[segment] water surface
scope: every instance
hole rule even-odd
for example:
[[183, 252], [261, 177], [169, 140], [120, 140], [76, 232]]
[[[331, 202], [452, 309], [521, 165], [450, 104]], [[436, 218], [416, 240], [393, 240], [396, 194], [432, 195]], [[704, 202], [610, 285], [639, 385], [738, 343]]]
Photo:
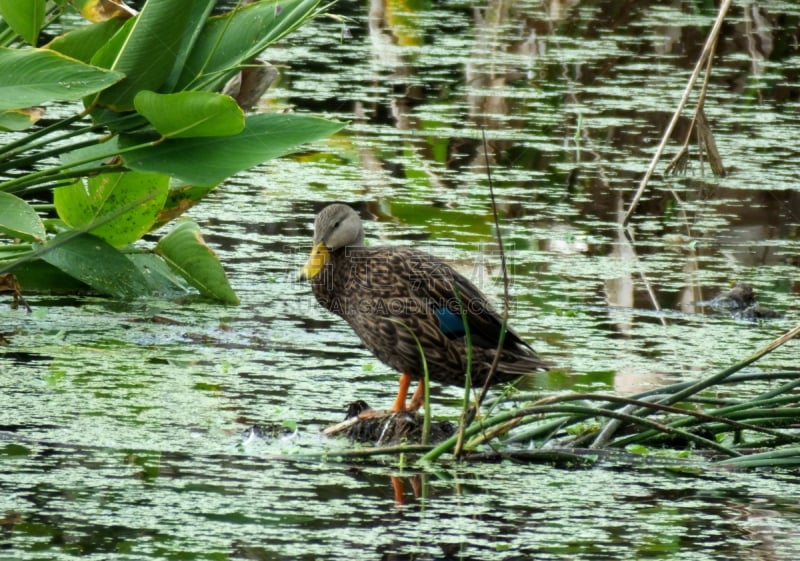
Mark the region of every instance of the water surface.
[[[0, 558], [15, 559], [624, 559], [793, 559], [800, 548], [797, 475], [789, 471], [729, 472], [707, 468], [691, 473], [608, 465], [586, 470], [506, 463], [415, 468], [409, 460], [342, 462], [334, 454], [347, 443], [322, 440], [318, 430], [341, 419], [347, 403], [360, 398], [377, 407], [390, 404], [397, 376], [365, 351], [344, 323], [318, 307], [307, 286], [293, 281], [310, 245], [313, 215], [330, 201], [348, 201], [363, 214], [372, 243], [415, 244], [455, 263], [500, 304], [502, 292], [485, 165], [489, 161], [510, 263], [512, 325], [558, 368], [524, 385], [539, 396], [572, 389], [629, 392], [718, 372], [797, 324], [800, 262], [797, 129], [800, 124], [800, 55], [795, 39], [800, 13], [794, 2], [732, 8], [720, 41], [704, 108], [728, 174], [715, 178], [693, 144], [686, 175], [662, 176], [665, 164], [683, 141], [689, 117], [681, 122], [632, 221], [633, 244], [617, 226], [673, 112], [716, 13], [706, 4], [579, 2], [387, 2], [334, 7], [346, 20], [321, 18], [269, 53], [282, 81], [264, 98], [262, 109], [310, 112], [349, 121], [348, 129], [308, 152], [233, 177], [192, 213], [221, 259], [243, 304], [229, 308], [195, 300], [126, 302], [29, 295], [33, 313], [4, 308], [0, 365]], [[762, 304], [784, 313], [784, 319], [745, 323], [700, 305], [737, 281], [752, 283]], [[459, 411], [461, 390], [436, 386], [433, 395], [436, 416], [453, 420]], [[765, 370], [796, 369], [797, 344], [789, 344], [753, 367]], [[271, 424], [284, 427], [275, 440], [246, 439], [249, 426]], [[325, 451], [328, 457], [300, 460], [297, 454]]]

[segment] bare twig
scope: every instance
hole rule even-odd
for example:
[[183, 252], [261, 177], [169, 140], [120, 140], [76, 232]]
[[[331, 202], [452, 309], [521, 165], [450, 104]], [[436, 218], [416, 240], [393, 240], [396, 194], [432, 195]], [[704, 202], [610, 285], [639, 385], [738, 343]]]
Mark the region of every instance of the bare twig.
[[723, 0], [713, 27], [709, 34], [700, 57], [697, 62], [679, 103], [646, 172], [622, 221], [622, 227], [626, 226], [635, 210], [648, 183], [654, 172], [656, 166], [660, 159], [676, 125], [682, 111], [686, 104], [698, 77], [704, 65], [711, 54], [718, 37], [726, 14], [733, 0]]

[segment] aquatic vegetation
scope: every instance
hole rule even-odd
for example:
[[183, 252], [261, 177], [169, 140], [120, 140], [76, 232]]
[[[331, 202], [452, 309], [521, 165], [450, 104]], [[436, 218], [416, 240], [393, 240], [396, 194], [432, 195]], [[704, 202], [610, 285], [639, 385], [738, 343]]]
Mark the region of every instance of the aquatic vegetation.
[[[183, 294], [188, 283], [206, 296], [232, 305], [238, 302], [218, 260], [204, 242], [197, 226], [177, 229], [162, 237], [155, 251], [131, 244], [183, 214], [229, 176], [333, 133], [344, 125], [303, 114], [245, 113], [271, 83], [265, 64], [257, 59], [265, 49], [325, 9], [320, 0], [261, 1], [235, 7], [226, 13], [210, 15], [217, 1], [149, 0], [138, 13], [123, 4], [81, 3], [81, 14], [92, 22], [79, 25], [71, 3], [35, 1], [1, 4], [0, 73], [3, 77], [0, 130], [13, 131], [0, 136], [0, 232], [6, 235], [0, 260], [0, 273], [12, 272], [25, 290], [74, 290], [78, 287], [125, 299], [148, 295]], [[57, 23], [69, 29], [37, 48], [39, 34]], [[41, 126], [40, 120], [49, 109], [63, 114]], [[68, 103], [82, 101], [82, 110]]]

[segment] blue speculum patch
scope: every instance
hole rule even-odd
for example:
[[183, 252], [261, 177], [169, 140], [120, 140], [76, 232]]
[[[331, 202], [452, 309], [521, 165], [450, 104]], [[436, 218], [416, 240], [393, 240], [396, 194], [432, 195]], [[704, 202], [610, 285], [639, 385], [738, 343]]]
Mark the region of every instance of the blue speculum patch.
[[451, 338], [461, 337], [465, 335], [465, 331], [463, 321], [459, 314], [457, 314], [445, 307], [433, 308], [438, 318], [440, 330], [447, 336]]

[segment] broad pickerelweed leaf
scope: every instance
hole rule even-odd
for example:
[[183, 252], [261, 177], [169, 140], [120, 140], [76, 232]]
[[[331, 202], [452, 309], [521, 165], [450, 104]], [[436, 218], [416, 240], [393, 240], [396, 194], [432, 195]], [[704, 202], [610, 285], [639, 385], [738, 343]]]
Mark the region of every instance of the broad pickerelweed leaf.
[[0, 48], [0, 110], [26, 108], [52, 100], [73, 101], [108, 87], [122, 79], [123, 74], [83, 63], [47, 49], [16, 49]]
[[239, 300], [230, 285], [223, 269], [216, 255], [205, 243], [200, 232], [199, 226], [195, 222], [187, 221], [181, 223], [167, 235], [160, 240], [155, 251], [182, 277], [205, 296], [230, 304], [238, 304]]
[[44, 242], [46, 235], [45, 228], [41, 219], [38, 214], [28, 203], [16, 196], [5, 192], [0, 192], [0, 231], [14, 238], [32, 242]]
[[140, 271], [148, 284], [151, 296], [157, 296], [165, 298], [174, 298], [188, 294], [191, 290], [187, 282], [181, 277], [174, 272], [160, 256], [150, 253], [135, 253], [126, 255]]
[[73, 294], [86, 292], [89, 288], [86, 284], [71, 276], [60, 269], [40, 259], [26, 260], [13, 268], [13, 272], [25, 293], [46, 293], [50, 294], [63, 293]]
[[130, 299], [148, 295], [150, 291], [147, 282], [138, 268], [127, 257], [105, 241], [90, 234], [84, 233], [76, 235], [72, 232], [64, 232], [50, 239], [44, 248], [53, 247], [40, 255], [43, 260], [93, 288], [103, 294], [122, 299]]
[[219, 91], [224, 83], [244, 65], [273, 43], [317, 14], [321, 0], [265, 0], [246, 5], [225, 14], [213, 17], [208, 20], [191, 51], [177, 85], [177, 89], [183, 89]]
[[161, 94], [145, 90], [138, 93], [134, 99], [134, 105], [137, 111], [147, 119], [162, 136], [170, 138], [185, 138], [235, 135], [243, 130], [245, 122], [243, 112], [232, 97], [216, 93], [199, 91], [190, 91], [167, 94]]
[[27, 43], [34, 46], [37, 44], [38, 36], [45, 19], [46, 9], [46, 0], [0, 0], [0, 16], [6, 21], [13, 31], [23, 38]]
[[[255, 114], [246, 117], [245, 128], [241, 133], [232, 136], [177, 139], [168, 139], [163, 142], [122, 153], [122, 157], [127, 167], [137, 170], [165, 173], [192, 185], [215, 185], [232, 175], [268, 160], [291, 152], [303, 144], [325, 138], [345, 127], [344, 123], [298, 114]], [[141, 144], [142, 139], [134, 135], [120, 135], [120, 148]]]
[[67, 186], [54, 189], [54, 201], [59, 217], [68, 225], [74, 228], [83, 228], [106, 218], [111, 219], [90, 232], [115, 247], [125, 246], [137, 240], [151, 229], [166, 199], [169, 185], [169, 177], [163, 174], [130, 172], [108, 173], [89, 177], [86, 185], [81, 179]]
[[4, 111], [0, 111], [0, 130], [17, 131], [27, 129], [36, 123], [45, 113], [44, 108], [40, 107], [31, 107], [29, 108], [23, 108]]
[[88, 64], [99, 49], [109, 42], [126, 21], [121, 18], [114, 18], [108, 20], [75, 28], [64, 34], [57, 37], [44, 47]]
[[207, 19], [217, 2], [217, 0], [195, 0], [192, 4], [191, 11], [187, 16], [185, 31], [182, 36], [180, 44], [176, 50], [176, 54], [173, 67], [169, 76], [163, 85], [160, 91], [165, 92], [177, 92], [176, 85], [184, 69], [187, 60], [193, 50], [198, 39], [202, 33]]
[[93, 63], [125, 74], [126, 78], [117, 84], [101, 92], [96, 99], [97, 104], [117, 111], [132, 110], [134, 96], [141, 90], [159, 90], [171, 73], [175, 63], [177, 54], [181, 47], [184, 33], [191, 33], [187, 26], [193, 23], [191, 19], [192, 9], [195, 0], [151, 0], [146, 2], [140, 13], [128, 22], [133, 22], [128, 30], [128, 23], [120, 30], [125, 36], [124, 42], [119, 43], [116, 36], [92, 58]]

